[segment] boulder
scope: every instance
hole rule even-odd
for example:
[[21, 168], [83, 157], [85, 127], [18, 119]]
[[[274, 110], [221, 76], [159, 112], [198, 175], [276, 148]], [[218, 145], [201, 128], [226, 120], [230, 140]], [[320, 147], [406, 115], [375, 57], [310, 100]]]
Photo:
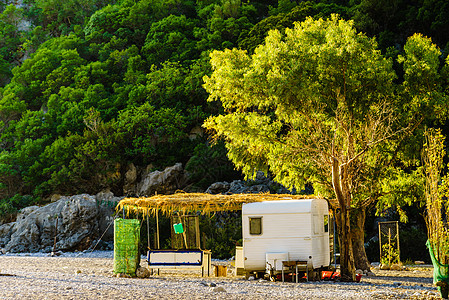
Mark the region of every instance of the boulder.
[[51, 194], [50, 200], [51, 202], [55, 202], [61, 199], [62, 195], [58, 194], [53, 194], [52, 196]]
[[144, 267], [140, 267], [138, 268], [137, 268], [136, 272], [136, 276], [139, 278], [146, 278], [150, 277], [150, 270], [149, 272], [148, 268]]
[[266, 185], [253, 185], [255, 186], [251, 186], [248, 191], [250, 193], [269, 193], [270, 191], [270, 187]]
[[135, 186], [137, 182], [138, 175], [138, 171], [136, 167], [133, 163], [132, 163], [128, 165], [128, 169], [125, 174], [123, 190], [125, 195], [126, 194], [135, 194]]
[[249, 188], [245, 183], [244, 181], [240, 180], [235, 180], [231, 182], [229, 190], [228, 189], [227, 193], [233, 194], [248, 193], [246, 192], [250, 189]]
[[390, 266], [390, 270], [400, 271], [403, 270], [402, 266], [398, 264], [393, 264]]
[[[12, 228], [15, 224], [15, 222], [11, 222], [13, 223], [7, 223], [0, 226], [0, 247], [3, 248], [4, 248], [6, 244], [10, 241], [12, 232]], [[2, 249], [2, 254], [6, 253], [6, 249]]]
[[138, 195], [152, 195], [156, 193], [165, 194], [169, 194], [173, 193], [180, 188], [185, 179], [184, 178], [184, 171], [181, 163], [178, 163], [173, 166], [165, 168], [164, 171], [156, 171], [148, 173], [144, 176], [142, 180], [137, 186]]
[[270, 191], [270, 182], [250, 181], [234, 180], [235, 181], [231, 182], [230, 187], [227, 193], [233, 194], [250, 193], [269, 193]]
[[144, 171], [139, 171], [132, 163], [128, 168], [128, 170], [125, 174], [125, 182], [123, 190], [125, 195], [150, 196], [156, 193], [161, 194], [171, 194], [182, 188], [186, 181], [186, 177], [181, 163], [176, 164], [161, 171], [151, 171], [152, 167], [150, 164]]
[[215, 293], [222, 293], [222, 292], [226, 293], [226, 290], [222, 287], [215, 287], [211, 290]]
[[242, 181], [244, 180], [235, 180], [230, 183], [226, 182], [217, 182], [212, 184], [206, 191], [206, 193], [217, 194], [231, 194], [254, 193], [269, 193], [288, 194], [292, 193], [288, 189], [266, 177], [263, 172], [258, 171], [255, 176], [254, 180]]
[[[104, 233], [103, 227], [106, 227], [105, 220], [111, 223], [113, 219], [114, 208], [104, 207], [99, 205], [95, 196], [83, 194], [69, 197], [62, 197], [57, 201], [42, 207], [34, 206], [23, 209], [19, 214], [16, 221], [0, 226], [0, 247], [3, 247], [5, 252], [50, 252], [54, 250], [63, 251], [84, 250], [92, 246], [92, 242], [97, 239]], [[103, 239], [112, 238], [104, 234]], [[56, 244], [54, 244], [55, 239], [56, 234]]]
[[207, 189], [205, 193], [214, 194], [221, 194], [225, 193], [229, 190], [230, 186], [230, 183], [226, 182], [217, 182], [215, 183], [214, 183]]

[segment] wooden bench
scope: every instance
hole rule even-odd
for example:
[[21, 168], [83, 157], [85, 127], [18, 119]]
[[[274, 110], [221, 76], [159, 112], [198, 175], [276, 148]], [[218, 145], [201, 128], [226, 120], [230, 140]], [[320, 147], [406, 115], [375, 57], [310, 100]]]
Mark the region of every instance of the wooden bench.
[[202, 276], [210, 276], [211, 268], [211, 251], [207, 250], [187, 250], [149, 250], [147, 259], [148, 265], [149, 270], [157, 269], [159, 275], [160, 269], [201, 269]]

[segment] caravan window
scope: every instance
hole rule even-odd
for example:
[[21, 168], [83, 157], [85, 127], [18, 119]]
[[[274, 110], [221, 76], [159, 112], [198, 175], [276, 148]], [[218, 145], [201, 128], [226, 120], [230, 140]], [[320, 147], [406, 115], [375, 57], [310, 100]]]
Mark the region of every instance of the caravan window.
[[323, 230], [323, 224], [321, 223], [321, 219], [319, 215], [315, 215], [314, 213], [313, 218], [313, 233], [316, 234], [321, 234]]
[[249, 233], [252, 235], [261, 235], [262, 233], [262, 217], [249, 217]]
[[324, 230], [325, 234], [327, 232], [329, 232], [329, 217], [328, 215], [324, 215]]

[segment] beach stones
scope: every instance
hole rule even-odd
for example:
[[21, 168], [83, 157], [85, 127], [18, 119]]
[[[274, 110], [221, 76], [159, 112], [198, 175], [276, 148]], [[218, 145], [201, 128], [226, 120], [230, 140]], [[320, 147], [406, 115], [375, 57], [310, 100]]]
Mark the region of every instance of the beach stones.
[[148, 268], [144, 267], [140, 267], [138, 268], [137, 268], [136, 272], [136, 276], [139, 278], [146, 278], [150, 277], [150, 270], [149, 272]]

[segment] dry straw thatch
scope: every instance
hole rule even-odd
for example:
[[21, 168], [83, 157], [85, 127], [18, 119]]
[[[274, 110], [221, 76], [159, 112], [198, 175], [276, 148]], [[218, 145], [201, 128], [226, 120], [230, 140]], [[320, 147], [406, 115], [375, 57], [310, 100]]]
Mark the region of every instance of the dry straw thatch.
[[176, 212], [183, 214], [195, 212], [199, 211], [203, 214], [211, 213], [221, 211], [232, 211], [241, 210], [243, 203], [248, 203], [266, 201], [305, 199], [316, 198], [316, 196], [306, 195], [272, 194], [265, 193], [263, 194], [238, 194], [224, 195], [220, 194], [216, 195], [203, 193], [182, 193], [184, 192], [170, 195], [156, 195], [151, 197], [127, 198], [121, 200], [117, 206], [117, 211], [125, 210], [127, 214], [134, 213], [153, 216], [159, 211], [166, 215]]

